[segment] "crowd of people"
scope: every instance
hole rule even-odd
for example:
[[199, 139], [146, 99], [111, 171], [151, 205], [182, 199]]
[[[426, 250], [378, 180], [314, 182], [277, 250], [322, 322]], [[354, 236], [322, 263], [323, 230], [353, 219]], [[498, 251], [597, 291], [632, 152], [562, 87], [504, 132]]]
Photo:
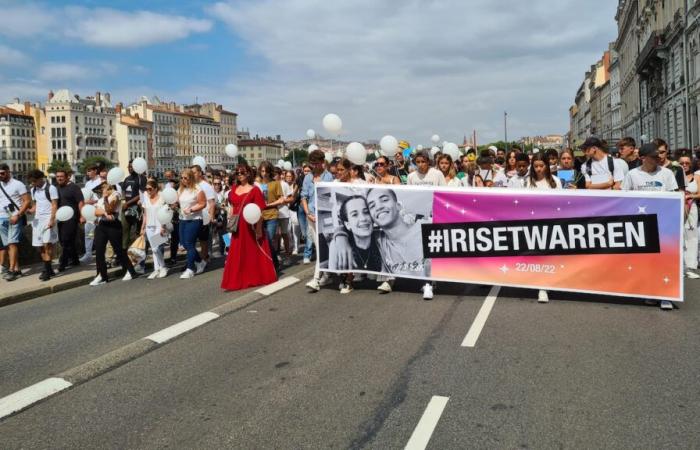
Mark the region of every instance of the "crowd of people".
[[[56, 269], [59, 273], [95, 260], [97, 272], [91, 286], [107, 283], [109, 265], [121, 265], [125, 282], [145, 272], [144, 260], [133, 262], [126, 252], [135, 240], [142, 236], [152, 256], [153, 268], [148, 279], [165, 278], [177, 259], [178, 250], [185, 250], [185, 266], [179, 278], [190, 279], [205, 270], [215, 249], [226, 258], [221, 287], [227, 291], [273, 283], [284, 266], [291, 264], [294, 256], [301, 254], [302, 264], [311, 264], [318, 243], [315, 183], [321, 182], [520, 189], [593, 189], [685, 192], [686, 206], [684, 245], [685, 276], [698, 279], [698, 183], [700, 179], [698, 160], [690, 150], [677, 150], [672, 158], [667, 143], [660, 139], [638, 146], [633, 138], [624, 138], [612, 149], [602, 140], [592, 136], [581, 145], [584, 157], [577, 157], [572, 149], [525, 152], [517, 147], [507, 149], [466, 150], [457, 161], [448, 153], [419, 151], [408, 154], [400, 148], [392, 158], [385, 154], [362, 166], [340, 157], [327, 162], [325, 153], [314, 149], [302, 165], [289, 171], [266, 162], [255, 167], [240, 163], [232, 173], [214, 171], [195, 165], [180, 172], [166, 171], [163, 181], [135, 173], [130, 162], [125, 180], [113, 185], [107, 182], [107, 168], [97, 165], [86, 168], [84, 188], [78, 187], [70, 171], [58, 170], [51, 182], [39, 169], [27, 173], [28, 186], [14, 178], [6, 164], [0, 164], [0, 258], [4, 279], [11, 282], [21, 276], [18, 246], [29, 217], [32, 230], [32, 245], [37, 248], [43, 263], [42, 282], [54, 277], [54, 247], [59, 242], [61, 250]], [[345, 270], [360, 269], [359, 263], [381, 265], [382, 261], [369, 261], [356, 254], [339, 254], [332, 267]], [[333, 275], [317, 270], [306, 286], [313, 292], [333, 283]], [[340, 293], [349, 295], [360, 275], [340, 275]], [[394, 277], [378, 276], [377, 291], [386, 294], [393, 291]], [[355, 221], [367, 229], [384, 226], [371, 217], [347, 217], [343, 220]], [[249, 224], [244, 218], [246, 207], [253, 204], [262, 212], [257, 223]], [[57, 209], [68, 206], [74, 212], [69, 220], [57, 221]], [[429, 282], [422, 287], [423, 299], [432, 299], [434, 286]], [[165, 222], [160, 211], [169, 204], [173, 214]], [[87, 218], [82, 214], [85, 204], [94, 208], [94, 217]], [[166, 201], [164, 189], [176, 191], [176, 201]], [[548, 302], [547, 291], [539, 291], [538, 301]], [[366, 205], [370, 198], [352, 199]], [[341, 232], [334, 239], [348, 239]], [[373, 203], [392, 200], [376, 198]], [[664, 309], [672, 305], [661, 302]], [[363, 208], [348, 208], [354, 212]]]

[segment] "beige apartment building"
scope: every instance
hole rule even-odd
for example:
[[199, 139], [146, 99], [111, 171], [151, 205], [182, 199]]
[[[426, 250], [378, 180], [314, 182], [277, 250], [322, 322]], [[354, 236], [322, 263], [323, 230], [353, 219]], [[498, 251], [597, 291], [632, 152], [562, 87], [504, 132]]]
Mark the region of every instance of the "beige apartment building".
[[17, 178], [24, 179], [24, 175], [27, 171], [35, 168], [37, 163], [36, 134], [34, 120], [32, 116], [8, 107], [0, 107], [0, 161], [7, 163], [11, 170]]
[[245, 158], [249, 165], [254, 166], [258, 166], [261, 162], [268, 161], [274, 165], [284, 157], [284, 143], [279, 139], [263, 138], [256, 137], [252, 139], [238, 139], [239, 154]]
[[[222, 106], [213, 102], [207, 102], [209, 103], [189, 105], [185, 107], [187, 111], [199, 116], [205, 116], [212, 119], [219, 124], [219, 147], [215, 149], [209, 149], [217, 154], [211, 163], [220, 165], [226, 168], [232, 168], [237, 164], [235, 160], [228, 157], [225, 153], [225, 146], [229, 144], [237, 144], [237, 113], [224, 110]], [[202, 144], [193, 142], [194, 147]]]
[[143, 158], [147, 161], [150, 173], [154, 172], [155, 164], [152, 147], [153, 139], [153, 123], [142, 118], [121, 114], [121, 105], [117, 105], [118, 117], [116, 127], [118, 164], [126, 171], [128, 166], [129, 161], [139, 157]]

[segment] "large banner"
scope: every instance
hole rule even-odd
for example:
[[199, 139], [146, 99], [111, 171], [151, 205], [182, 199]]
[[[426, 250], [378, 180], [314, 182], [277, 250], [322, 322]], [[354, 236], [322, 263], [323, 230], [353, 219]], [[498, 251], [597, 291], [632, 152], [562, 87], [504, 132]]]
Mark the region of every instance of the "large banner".
[[525, 190], [448, 188], [320, 183], [317, 187], [317, 222], [319, 263], [322, 271], [368, 273], [394, 277], [602, 294], [628, 297], [683, 301], [682, 241], [684, 221], [684, 201], [682, 193], [569, 190]]

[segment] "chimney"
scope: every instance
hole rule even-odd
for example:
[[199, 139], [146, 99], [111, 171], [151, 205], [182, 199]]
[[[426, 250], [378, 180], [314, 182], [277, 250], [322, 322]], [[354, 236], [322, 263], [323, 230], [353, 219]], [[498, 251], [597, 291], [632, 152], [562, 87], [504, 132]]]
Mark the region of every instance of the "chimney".
[[48, 94], [48, 99], [50, 102], [54, 96], [54, 94], [52, 90], [50, 90]]
[[95, 100], [96, 106], [101, 106], [101, 94], [98, 90], [95, 95]]
[[30, 111], [31, 105], [29, 101], [25, 101], [24, 104], [24, 114], [26, 115], [30, 115]]
[[104, 97], [107, 103], [111, 103], [111, 94], [107, 92], [107, 93], [104, 94]]

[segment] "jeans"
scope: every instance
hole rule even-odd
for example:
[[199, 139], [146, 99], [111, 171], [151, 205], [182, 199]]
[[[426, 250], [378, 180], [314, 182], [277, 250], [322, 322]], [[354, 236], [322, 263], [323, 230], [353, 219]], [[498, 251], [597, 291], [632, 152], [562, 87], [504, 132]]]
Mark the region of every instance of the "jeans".
[[276, 247], [275, 249], [274, 243], [278, 225], [278, 219], [271, 219], [269, 220], [264, 220], [263, 225], [268, 241], [270, 247], [273, 263], [276, 271], [279, 271], [279, 262]]
[[306, 238], [307, 222], [308, 222], [307, 217], [304, 211], [302, 206], [300, 205], [297, 211], [297, 216], [298, 222], [301, 232], [301, 236], [304, 240]]
[[315, 245], [316, 237], [316, 226], [315, 222], [309, 221], [305, 215], [304, 217], [305, 227], [302, 227], [300, 221], [300, 227], [304, 230], [305, 236], [305, 245], [303, 255], [303, 259], [311, 259]]
[[[315, 223], [308, 220], [307, 227], [307, 241], [306, 239], [307, 246], [305, 249], [304, 256], [306, 259], [306, 249], [309, 248], [309, 242], [312, 245], [316, 245], [318, 236], [316, 234]], [[319, 264], [315, 264], [314, 277], [315, 280], [320, 280], [321, 276], [319, 268]]]
[[201, 258], [196, 249], [197, 236], [202, 225], [202, 220], [180, 220], [179, 227], [179, 240], [181, 244], [187, 251], [187, 268], [195, 272], [195, 263], [201, 261]]

